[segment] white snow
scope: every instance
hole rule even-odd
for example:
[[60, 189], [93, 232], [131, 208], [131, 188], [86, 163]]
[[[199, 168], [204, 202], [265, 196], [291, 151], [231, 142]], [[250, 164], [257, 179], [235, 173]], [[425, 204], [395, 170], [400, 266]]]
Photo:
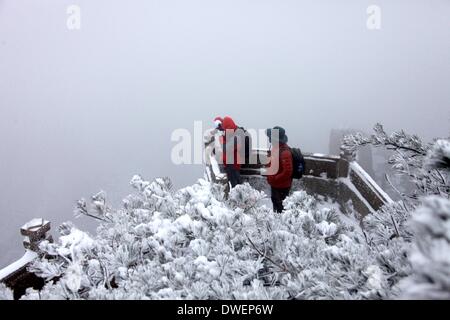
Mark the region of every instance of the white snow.
[[181, 216], [175, 220], [175, 223], [177, 223], [184, 229], [189, 230], [192, 223], [193, 222], [190, 216], [186, 214]]
[[442, 151], [443, 154], [448, 158], [450, 158], [450, 141], [441, 139], [437, 141], [436, 144]]
[[154, 234], [155, 239], [159, 239], [163, 241], [164, 242], [168, 241], [172, 233], [176, 232], [176, 228], [173, 225], [171, 220], [167, 219], [161, 219], [160, 217], [161, 213], [157, 212], [155, 212], [155, 213], [152, 220], [148, 225], [149, 225], [150, 229]]
[[42, 226], [49, 222], [50, 221], [45, 220], [42, 218], [35, 218], [33, 219], [22, 226], [21, 229], [29, 230], [33, 231], [37, 230]]
[[205, 207], [204, 203], [201, 202], [196, 204], [196, 208], [197, 210], [204, 219], [208, 219], [207, 220], [212, 218], [212, 215], [210, 211]]
[[221, 173], [218, 162], [217, 161], [213, 155], [210, 156], [210, 161], [211, 167], [213, 171], [214, 175], [218, 180], [226, 178], [224, 173]]
[[78, 263], [71, 263], [67, 269], [65, 274], [64, 281], [67, 286], [71, 291], [75, 292], [79, 290], [81, 286], [82, 274], [82, 268], [80, 264]]
[[179, 282], [182, 282], [185, 278], [183, 274], [179, 272], [176, 272], [175, 275], [174, 279]]
[[[340, 159], [340, 157], [338, 156], [331, 155], [327, 155], [319, 153], [314, 153], [309, 157], [313, 156], [311, 157], [329, 158], [327, 159], [322, 159], [324, 160], [328, 160], [334, 162], [336, 162], [334, 161]], [[306, 158], [309, 156], [307, 155], [304, 157]]]
[[205, 171], [205, 179], [206, 179], [211, 182], [212, 178], [212, 174], [210, 169], [207, 165], [205, 168], [206, 173]]
[[446, 167], [445, 163], [450, 159], [450, 141], [448, 140], [440, 139], [435, 142], [435, 143], [429, 152], [425, 161], [426, 166], [433, 168], [439, 168], [443, 166]]
[[375, 193], [379, 195], [383, 198], [389, 203], [391, 203], [394, 201], [381, 189], [378, 185], [373, 179], [357, 162], [354, 161], [350, 163], [350, 168], [363, 179], [366, 183]]
[[335, 234], [337, 229], [337, 225], [334, 223], [330, 223], [324, 220], [317, 224], [316, 225], [317, 229], [318, 228], [322, 235], [327, 236], [331, 236]]
[[370, 211], [371, 213], [375, 213], [375, 211], [372, 207], [368, 202], [361, 194], [357, 189], [353, 183], [352, 183], [348, 177], [344, 178], [339, 178], [338, 180], [342, 183], [346, 184], [350, 189], [364, 204]]
[[[316, 196], [315, 198], [318, 200], [316, 205], [317, 209], [322, 210], [331, 210], [331, 209], [335, 210], [338, 214], [341, 220], [345, 225], [359, 228], [359, 225], [360, 221], [355, 217], [348, 214], [342, 212], [340, 205], [336, 202], [334, 202], [329, 199], [325, 200], [326, 199], [322, 196]], [[345, 235], [341, 235], [344, 236], [345, 238]]]
[[378, 266], [374, 265], [369, 265], [371, 266], [368, 266], [365, 272], [368, 277], [367, 284], [369, 288], [376, 290], [380, 290], [383, 288], [384, 278], [383, 272]]
[[[73, 259], [74, 263], [64, 259], [48, 262], [52, 265], [63, 263], [68, 268], [61, 280], [72, 291], [76, 291], [90, 280], [97, 281], [93, 272], [101, 272], [99, 264], [100, 258], [111, 260], [111, 271], [121, 283], [121, 287], [111, 292], [102, 286], [90, 289], [88, 298], [97, 299], [136, 297], [161, 299], [170, 298], [241, 298], [248, 294], [248, 298], [288, 298], [287, 291], [282, 287], [272, 287], [266, 290], [258, 280], [251, 283], [258, 289], [242, 288], [242, 281], [253, 278], [261, 268], [263, 260], [256, 248], [269, 252], [274, 261], [284, 261], [301, 271], [298, 279], [287, 277], [274, 265], [274, 275], [281, 280], [288, 282], [293, 289], [312, 283], [328, 288], [326, 292], [307, 292], [299, 294], [300, 298], [340, 297], [347, 285], [333, 279], [348, 274], [350, 279], [355, 279], [355, 284], [367, 281], [367, 298], [376, 295], [371, 291], [386, 288], [383, 271], [376, 267], [377, 262], [364, 242], [354, 241], [359, 235], [359, 229], [341, 228], [345, 226], [334, 214], [335, 207], [341, 218], [346, 216], [339, 211], [339, 205], [330, 201], [331, 205], [321, 196], [318, 202], [304, 191], [294, 192], [286, 201], [284, 214], [273, 214], [269, 197], [259, 203], [260, 192], [245, 184], [231, 190], [227, 201], [222, 201], [222, 195], [211, 192], [211, 184], [200, 179], [197, 184], [184, 188], [174, 194], [162, 194], [161, 199], [174, 202], [170, 210], [165, 210], [155, 205], [135, 209], [134, 214], [125, 214], [122, 210], [116, 211], [112, 224], [105, 224], [98, 231], [96, 247], [101, 244], [101, 250], [89, 250], [92, 239], [86, 234], [74, 228], [55, 245], [57, 249], [69, 251], [74, 243], [90, 251], [82, 251], [83, 259]], [[149, 184], [136, 178], [137, 184], [155, 192], [161, 192], [154, 183]], [[119, 232], [125, 250], [118, 250], [112, 240]], [[355, 268], [347, 263], [345, 257], [362, 262]], [[224, 289], [210, 287], [218, 278]], [[137, 199], [147, 199], [146, 190], [142, 190]], [[138, 249], [143, 247], [151, 253], [143, 255]], [[348, 178], [341, 181], [354, 188]], [[341, 272], [335, 264], [346, 266]], [[354, 297], [363, 297], [364, 293], [357, 292]], [[326, 242], [323, 237], [337, 236]], [[60, 287], [51, 289], [58, 294]], [[138, 261], [136, 266], [129, 261]], [[48, 269], [48, 263], [41, 266]], [[255, 245], [250, 245], [249, 238]], [[362, 276], [360, 270], [366, 271]], [[331, 275], [325, 274], [329, 270]]]
[[[327, 162], [334, 163], [337, 161], [334, 159], [323, 158], [321, 157], [325, 157], [322, 155], [318, 155], [314, 154], [313, 156], [304, 156], [304, 159], [314, 159], [316, 161]], [[318, 160], [317, 157], [320, 157], [321, 159]]]
[[23, 267], [35, 259], [38, 255], [34, 252], [30, 250], [27, 250], [21, 259], [20, 259], [6, 267], [0, 270], [0, 280], [4, 279], [6, 277], [19, 269]]
[[202, 273], [206, 273], [213, 277], [213, 278], [217, 278], [220, 274], [220, 270], [216, 261], [208, 261], [208, 259], [204, 256], [199, 256], [194, 260], [194, 264], [196, 265], [198, 270]]
[[194, 262], [195, 265], [199, 265], [208, 263], [208, 261], [206, 257], [204, 256], [200, 256], [196, 258]]
[[81, 257], [83, 251], [87, 250], [94, 246], [94, 240], [86, 233], [76, 228], [72, 228], [70, 234], [60, 237], [61, 246], [57, 251], [62, 255], [71, 255], [73, 260], [75, 260]]
[[204, 256], [208, 252], [209, 248], [209, 244], [205, 241], [202, 239], [195, 239], [190, 242], [189, 246], [192, 250], [194, 252], [198, 255], [200, 256]]

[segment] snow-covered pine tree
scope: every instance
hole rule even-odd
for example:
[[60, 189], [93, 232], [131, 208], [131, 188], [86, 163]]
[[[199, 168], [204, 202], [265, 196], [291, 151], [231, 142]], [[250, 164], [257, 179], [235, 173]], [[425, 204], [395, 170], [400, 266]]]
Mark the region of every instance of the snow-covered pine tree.
[[431, 150], [436, 141], [429, 143], [425, 143], [416, 135], [411, 135], [401, 130], [388, 135], [381, 124], [376, 124], [374, 128], [374, 134], [369, 137], [366, 137], [359, 133], [345, 136], [342, 148], [350, 152], [356, 153], [359, 148], [369, 144], [378, 147], [382, 147], [394, 152], [390, 158], [389, 162], [397, 173], [408, 177], [410, 181], [414, 183], [415, 187], [412, 194], [401, 194], [402, 198], [412, 202], [419, 199], [422, 196], [437, 195], [449, 198], [450, 193], [447, 174], [440, 166], [427, 166], [425, 162], [428, 154]]
[[386, 297], [389, 291], [387, 276], [374, 259], [359, 229], [346, 224], [334, 209], [320, 208], [314, 198], [304, 192], [295, 192], [285, 201], [286, 211], [282, 214], [276, 214], [264, 204], [265, 194], [254, 189], [246, 183], [231, 190], [228, 200], [224, 200], [223, 189], [202, 180], [192, 186], [173, 192], [168, 189], [169, 181], [161, 178], [149, 183], [136, 175], [130, 182], [136, 192], [125, 198], [123, 209], [111, 209], [106, 203], [106, 193], [92, 198], [92, 203], [86, 204], [76, 210], [90, 217], [94, 216], [99, 222], [96, 236], [92, 236], [78, 229], [70, 222], [60, 226], [60, 237], [57, 243], [44, 242], [41, 247], [47, 254], [30, 268], [48, 281], [40, 294], [30, 289], [25, 299], [280, 299], [361, 299]]
[[[285, 200], [285, 212], [276, 215], [265, 203], [265, 194], [246, 184], [235, 187], [225, 199], [223, 187], [200, 180], [193, 185], [174, 192], [168, 179], [156, 179], [150, 183], [137, 175], [130, 181], [135, 192], [124, 199], [122, 208], [115, 209], [108, 206], [104, 192], [95, 195], [90, 203], [80, 200], [76, 213], [95, 218], [100, 222], [96, 234], [91, 236], [67, 222], [60, 227], [60, 237], [57, 243], [42, 242], [41, 249], [47, 253], [30, 268], [48, 281], [40, 294], [30, 289], [24, 299], [368, 299], [381, 299], [395, 297], [404, 292], [409, 298], [416, 288], [430, 287], [430, 295], [443, 297], [448, 283], [446, 260], [429, 252], [447, 252], [448, 239], [447, 204], [443, 199], [448, 192], [444, 187], [448, 177], [444, 169], [448, 159], [448, 142], [437, 142], [434, 147], [417, 144], [418, 139], [400, 135], [389, 138], [377, 129], [383, 138], [372, 137], [373, 141], [402, 146], [401, 150], [416, 148], [415, 156], [406, 157], [406, 166], [400, 171], [415, 180], [429, 170], [435, 172], [428, 181], [431, 185], [424, 188], [422, 182], [417, 184], [420, 192], [430, 191], [440, 198], [438, 206], [426, 202], [419, 219], [411, 227], [408, 222], [412, 211], [420, 204], [421, 198], [417, 196], [407, 197], [401, 202], [385, 207], [379, 212], [364, 218], [362, 230], [356, 221], [350, 223], [334, 209], [321, 206], [316, 199], [302, 191], [295, 192]], [[432, 266], [440, 269], [436, 274]], [[433, 272], [435, 279], [426, 273]], [[406, 287], [397, 284], [406, 282]], [[411, 240], [414, 244], [411, 252]]]
[[404, 298], [450, 298], [449, 290], [450, 275], [448, 271], [450, 252], [449, 240], [450, 228], [448, 221], [450, 212], [449, 199], [450, 189], [449, 182], [450, 142], [444, 139], [436, 140], [429, 144], [424, 144], [417, 136], [409, 135], [402, 131], [387, 135], [381, 125], [377, 124], [375, 128], [375, 134], [370, 137], [365, 137], [360, 134], [347, 136], [344, 140], [344, 148], [355, 153], [359, 146], [370, 144], [381, 147], [385, 147], [395, 152], [389, 161], [398, 173], [408, 177], [416, 187], [412, 194], [401, 194], [402, 200], [396, 203], [383, 207], [376, 215], [370, 215], [364, 219], [364, 226], [366, 237], [370, 245], [376, 249], [380, 266], [386, 271], [390, 270], [393, 276], [389, 279], [393, 287], [392, 296], [398, 296]]
[[[411, 224], [414, 234], [414, 239], [411, 254], [411, 262], [413, 270], [412, 275], [403, 281], [400, 286], [403, 289], [402, 298], [423, 299], [450, 299], [450, 202], [448, 198], [434, 195], [425, 198], [424, 203], [414, 212]], [[450, 142], [447, 140], [438, 140], [428, 153], [425, 164], [428, 169], [438, 169], [450, 172]], [[443, 177], [449, 178], [445, 174]]]
[[12, 292], [5, 284], [1, 283], [0, 284], [0, 300], [12, 300], [13, 298], [13, 294]]

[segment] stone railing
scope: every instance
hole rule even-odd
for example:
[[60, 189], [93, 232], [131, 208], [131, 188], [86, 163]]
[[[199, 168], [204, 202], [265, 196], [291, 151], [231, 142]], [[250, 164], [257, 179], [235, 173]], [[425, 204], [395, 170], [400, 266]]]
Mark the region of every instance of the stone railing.
[[50, 229], [50, 222], [42, 219], [33, 219], [20, 228], [21, 235], [25, 237], [23, 243], [26, 250], [24, 255], [19, 260], [0, 270], [0, 282], [3, 283], [13, 291], [14, 299], [19, 299], [25, 292], [27, 288], [41, 289], [44, 284], [44, 280], [33, 273], [28, 271], [28, 267], [32, 262], [34, 260], [40, 256], [39, 244], [44, 240], [51, 242], [54, 241], [49, 233]]
[[[352, 155], [342, 151], [340, 156], [304, 153], [306, 171], [302, 179], [294, 181], [293, 190], [304, 190], [311, 194], [315, 194], [324, 196], [336, 202], [340, 205], [343, 212], [347, 212], [351, 207], [362, 216], [375, 212], [384, 205], [392, 202], [391, 198], [387, 195], [355, 160]], [[265, 177], [261, 175], [261, 170], [264, 166], [263, 163], [267, 163], [267, 158], [269, 154], [269, 150], [253, 150], [250, 158], [254, 159], [253, 164], [244, 164], [241, 168], [241, 176], [253, 186], [260, 190], [269, 190]], [[226, 176], [222, 171], [216, 160], [212, 151], [214, 147], [208, 146], [205, 150], [205, 155], [207, 162], [206, 175], [211, 181], [223, 183], [227, 183]]]

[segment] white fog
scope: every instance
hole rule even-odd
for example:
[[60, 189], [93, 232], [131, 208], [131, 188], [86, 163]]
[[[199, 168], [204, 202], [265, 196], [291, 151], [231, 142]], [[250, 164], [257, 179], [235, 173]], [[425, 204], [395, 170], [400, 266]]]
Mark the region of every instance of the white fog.
[[[24, 253], [18, 228], [32, 218], [43, 217], [51, 221], [53, 231], [62, 222], [69, 220], [92, 231], [96, 223], [83, 218], [75, 219], [72, 213], [76, 200], [102, 190], [106, 191], [110, 202], [117, 205], [130, 192], [129, 181], [135, 173], [149, 179], [161, 176], [169, 176], [177, 188], [192, 184], [203, 175], [203, 165], [175, 165], [171, 163], [171, 133], [178, 128], [193, 130], [194, 121], [202, 121], [205, 129], [212, 126], [213, 117], [229, 115], [246, 128], [265, 128], [280, 124], [285, 128], [291, 144], [300, 146], [306, 152], [328, 153], [330, 129], [349, 128], [370, 132], [376, 122], [384, 124], [387, 131], [403, 129], [429, 140], [435, 137], [448, 137], [450, 125], [450, 30], [449, 26], [450, 2], [445, 0], [376, 1], [383, 8], [382, 29], [374, 31], [366, 27], [366, 8], [374, 1], [348, 0], [344, 1], [250, 0], [211, 1], [201, 0], [141, 0], [137, 1], [99, 0], [0, 0], [0, 265], [7, 265]], [[81, 30], [67, 29], [67, 7], [74, 3], [81, 7]]]

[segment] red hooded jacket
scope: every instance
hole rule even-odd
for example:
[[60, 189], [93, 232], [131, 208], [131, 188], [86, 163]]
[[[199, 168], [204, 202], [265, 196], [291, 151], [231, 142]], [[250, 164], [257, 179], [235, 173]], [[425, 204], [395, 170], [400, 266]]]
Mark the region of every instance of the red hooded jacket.
[[[221, 143], [223, 147], [222, 149], [223, 151], [223, 164], [232, 164], [227, 162], [226, 149], [232, 146], [227, 146], [226, 136], [227, 132], [227, 130], [232, 130], [234, 133], [238, 128], [234, 121], [231, 117], [227, 116], [223, 118], [222, 127], [224, 131], [225, 135], [221, 137]], [[238, 139], [235, 139], [234, 148], [233, 147], [234, 156], [233, 163], [232, 163], [235, 168], [239, 170], [241, 165], [240, 164], [239, 154], [238, 149], [239, 151], [240, 146], [236, 140]]]
[[287, 144], [280, 144], [279, 147], [274, 147], [271, 151], [270, 163], [279, 163], [278, 171], [276, 174], [267, 176], [267, 181], [271, 187], [279, 189], [290, 188], [292, 184], [293, 164], [292, 154]]

